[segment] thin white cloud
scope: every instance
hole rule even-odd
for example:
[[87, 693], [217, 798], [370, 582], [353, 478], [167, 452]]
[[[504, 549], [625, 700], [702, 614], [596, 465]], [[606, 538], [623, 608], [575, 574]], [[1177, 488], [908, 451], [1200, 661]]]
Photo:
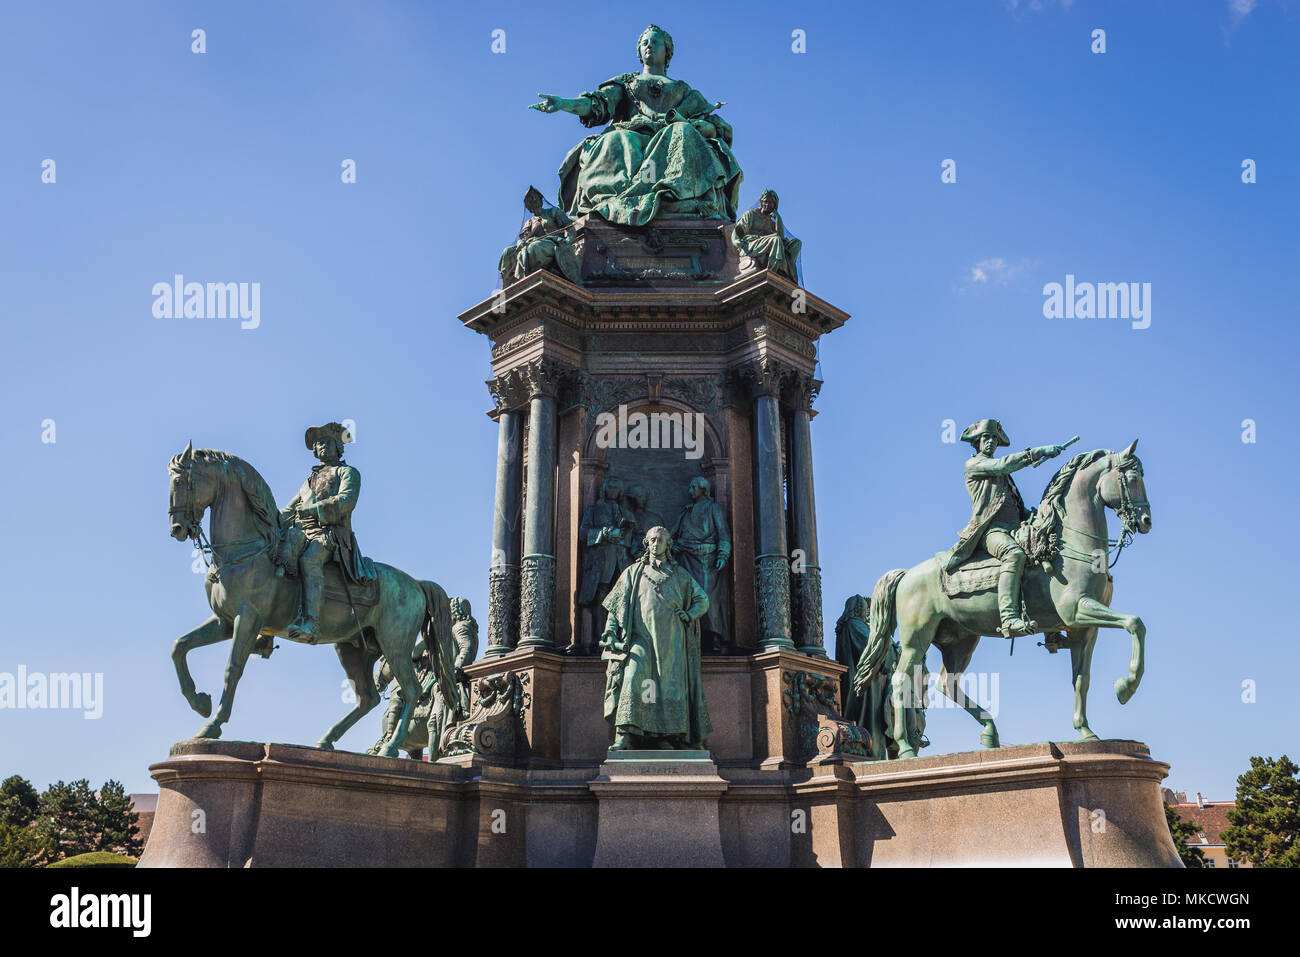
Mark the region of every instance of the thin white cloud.
[[1234, 22], [1239, 22], [1252, 13], [1258, 4], [1258, 0], [1228, 0], [1228, 8]]
[[1028, 272], [1032, 264], [1028, 259], [1022, 259], [1010, 264], [1001, 257], [995, 257], [980, 261], [970, 268], [966, 283], [971, 286], [986, 285], [1005, 285], [1019, 278]]

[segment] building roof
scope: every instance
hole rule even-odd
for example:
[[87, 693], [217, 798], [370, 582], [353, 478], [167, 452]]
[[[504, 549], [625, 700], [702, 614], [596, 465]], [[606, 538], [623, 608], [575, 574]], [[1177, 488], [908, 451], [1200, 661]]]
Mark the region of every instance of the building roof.
[[1220, 833], [1231, 825], [1226, 816], [1228, 810], [1236, 806], [1234, 801], [1220, 802], [1206, 802], [1202, 805], [1193, 802], [1170, 805], [1171, 809], [1182, 819], [1196, 826], [1199, 833], [1189, 844], [1194, 846], [1199, 843], [1210, 845], [1223, 845]]

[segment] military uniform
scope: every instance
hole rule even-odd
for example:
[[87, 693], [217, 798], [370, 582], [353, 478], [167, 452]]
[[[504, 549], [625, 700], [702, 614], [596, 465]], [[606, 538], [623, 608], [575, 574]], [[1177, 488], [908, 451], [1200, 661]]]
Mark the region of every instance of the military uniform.
[[972, 502], [972, 517], [944, 562], [945, 571], [952, 572], [981, 546], [1002, 565], [998, 579], [998, 607], [1002, 633], [1008, 637], [1035, 632], [1039, 626], [1031, 620], [1022, 619], [1020, 611], [1020, 591], [1026, 556], [1014, 536], [1016, 529], [1030, 514], [1012, 477], [1012, 473], [1058, 453], [1060, 448], [1053, 446], [1032, 448], [1002, 457], [987, 455], [978, 449], [981, 436], [992, 434], [998, 447], [1009, 446], [1009, 441], [999, 421], [986, 419], [969, 426], [960, 437], [975, 446], [975, 452], [964, 465], [965, 482]]
[[672, 530], [672, 550], [684, 569], [695, 579], [709, 598], [708, 610], [700, 623], [702, 632], [708, 637], [709, 650], [719, 654], [730, 640], [728, 605], [722, 590], [723, 571], [715, 566], [719, 558], [725, 562], [730, 556], [731, 544], [725, 513], [719, 504], [706, 494], [683, 508]]
[[[374, 578], [373, 568], [362, 557], [351, 526], [351, 514], [359, 500], [360, 472], [340, 459], [336, 464], [325, 463], [315, 466], [296, 496], [280, 511], [282, 522], [297, 526], [308, 542], [298, 559], [303, 591], [302, 626], [294, 625], [299, 632], [309, 638], [314, 637], [323, 602], [324, 563], [336, 557], [346, 579], [352, 583]], [[342, 449], [345, 431], [337, 422], [308, 430], [305, 436], [306, 446], [314, 451], [315, 444], [323, 436], [334, 436]]]

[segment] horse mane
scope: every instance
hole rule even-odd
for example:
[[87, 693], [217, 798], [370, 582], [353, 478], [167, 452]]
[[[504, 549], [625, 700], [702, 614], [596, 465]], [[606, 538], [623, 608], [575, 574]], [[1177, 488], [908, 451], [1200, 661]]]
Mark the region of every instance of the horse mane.
[[1092, 451], [1077, 454], [1056, 472], [1046, 487], [1031, 522], [1035, 529], [1041, 531], [1054, 529], [1059, 530], [1065, 510], [1064, 499], [1078, 472], [1083, 468], [1110, 454], [1111, 450], [1097, 449]]
[[196, 449], [193, 453], [195, 458], [216, 464], [233, 474], [242, 489], [264, 537], [272, 541], [278, 537], [281, 526], [280, 514], [269, 486], [253, 466], [244, 460], [230, 453], [213, 449]]

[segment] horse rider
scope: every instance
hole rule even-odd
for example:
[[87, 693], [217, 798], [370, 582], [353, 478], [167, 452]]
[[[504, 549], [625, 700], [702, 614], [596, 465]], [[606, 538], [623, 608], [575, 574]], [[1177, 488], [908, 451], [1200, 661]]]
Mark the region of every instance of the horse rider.
[[[332, 422], [325, 425], [306, 429], [305, 445], [319, 460], [295, 497], [280, 512], [282, 521], [300, 531], [306, 544], [296, 562], [302, 581], [302, 611], [287, 631], [291, 639], [313, 643], [320, 638], [319, 622], [323, 601], [325, 562], [337, 558], [345, 582], [360, 582], [375, 577], [360, 553], [351, 526], [351, 515], [359, 496], [361, 473], [341, 459], [349, 433], [340, 423]], [[291, 565], [295, 539], [302, 541], [291, 530], [281, 542], [281, 564]]]
[[968, 426], [959, 438], [975, 447], [964, 467], [964, 475], [972, 506], [972, 516], [944, 563], [944, 571], [952, 572], [981, 546], [1002, 565], [996, 582], [1001, 634], [1007, 638], [1031, 634], [1039, 630], [1037, 623], [1021, 617], [1021, 583], [1027, 557], [1014, 537], [1017, 527], [1030, 515], [1011, 476], [1013, 472], [1059, 455], [1065, 446], [1055, 445], [1032, 448], [995, 458], [996, 448], [1011, 445], [1001, 424], [995, 419], [985, 419]]

